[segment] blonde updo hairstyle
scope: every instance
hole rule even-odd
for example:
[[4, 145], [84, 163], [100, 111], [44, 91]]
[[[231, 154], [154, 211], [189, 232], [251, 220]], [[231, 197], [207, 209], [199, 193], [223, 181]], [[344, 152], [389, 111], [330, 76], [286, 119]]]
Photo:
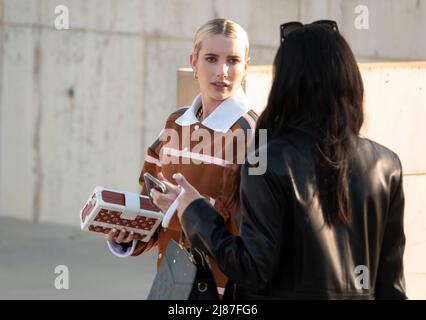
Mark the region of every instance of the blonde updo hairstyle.
[[249, 42], [247, 34], [245, 30], [238, 24], [230, 20], [226, 19], [214, 19], [207, 22], [198, 29], [195, 35], [193, 43], [193, 54], [197, 60], [202, 45], [202, 41], [209, 36], [214, 35], [222, 34], [226, 37], [236, 39], [242, 39], [245, 43], [245, 59], [248, 60], [249, 48]]

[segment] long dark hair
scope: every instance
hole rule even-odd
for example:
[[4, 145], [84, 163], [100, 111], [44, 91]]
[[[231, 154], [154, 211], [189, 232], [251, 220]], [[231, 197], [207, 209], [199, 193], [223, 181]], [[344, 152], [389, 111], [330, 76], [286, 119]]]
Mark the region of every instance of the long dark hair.
[[348, 161], [351, 148], [351, 137], [358, 135], [363, 122], [363, 82], [354, 55], [344, 38], [338, 33], [319, 25], [308, 25], [291, 33], [282, 44], [277, 53], [274, 62], [274, 77], [266, 109], [261, 115], [257, 123], [256, 132], [262, 129], [267, 129], [269, 140], [289, 131], [298, 130], [305, 132], [312, 138], [315, 146], [315, 166], [318, 190], [325, 220], [328, 224], [349, 223], [352, 212], [349, 199], [348, 184]]

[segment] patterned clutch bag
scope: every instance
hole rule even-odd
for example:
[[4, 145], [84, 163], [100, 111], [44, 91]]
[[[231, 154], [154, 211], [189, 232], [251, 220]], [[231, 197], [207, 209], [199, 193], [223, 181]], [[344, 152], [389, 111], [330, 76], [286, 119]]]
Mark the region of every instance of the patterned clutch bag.
[[147, 196], [134, 193], [112, 190], [97, 186], [83, 207], [80, 212], [80, 217], [81, 229], [94, 232], [107, 233], [113, 228], [119, 230], [134, 231], [135, 238], [146, 242], [150, 239], [159, 225], [160, 225], [164, 215], [157, 207], [153, 205]]

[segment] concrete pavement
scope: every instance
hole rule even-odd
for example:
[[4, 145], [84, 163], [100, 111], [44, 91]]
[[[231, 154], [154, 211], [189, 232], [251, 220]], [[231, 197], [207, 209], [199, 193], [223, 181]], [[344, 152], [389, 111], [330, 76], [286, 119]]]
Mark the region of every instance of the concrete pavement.
[[[79, 227], [67, 227], [50, 224], [35, 224], [15, 219], [0, 217], [0, 299], [145, 299], [148, 293], [156, 272], [155, 264], [157, 251], [154, 250], [137, 257], [124, 258], [117, 258], [110, 253], [101, 234], [80, 231]], [[55, 274], [55, 268], [58, 264], [68, 266], [69, 274], [69, 289], [59, 290], [55, 288], [55, 279], [61, 274]]]

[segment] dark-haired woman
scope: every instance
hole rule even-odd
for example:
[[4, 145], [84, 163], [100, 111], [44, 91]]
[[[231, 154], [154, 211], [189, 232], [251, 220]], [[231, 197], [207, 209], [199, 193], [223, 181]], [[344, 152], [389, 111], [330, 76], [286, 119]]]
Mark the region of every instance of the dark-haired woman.
[[214, 257], [222, 271], [235, 283], [234, 297], [242, 299], [280, 298], [289, 299], [406, 299], [403, 271], [403, 257], [405, 242], [403, 227], [404, 201], [401, 164], [397, 155], [383, 146], [358, 135], [363, 121], [363, 82], [353, 54], [347, 43], [337, 30], [328, 24], [316, 23], [309, 25], [289, 24], [290, 31], [282, 30], [282, 43], [274, 62], [275, 75], [266, 109], [259, 119], [256, 130], [267, 129], [268, 144], [259, 146], [258, 151], [267, 154], [267, 171], [261, 175], [250, 175], [250, 165], [241, 166], [240, 197], [243, 214], [240, 237], [232, 235], [226, 230], [222, 219], [208, 202], [179, 174], [174, 178], [185, 191], [180, 200], [178, 214], [183, 227], [192, 244]]

